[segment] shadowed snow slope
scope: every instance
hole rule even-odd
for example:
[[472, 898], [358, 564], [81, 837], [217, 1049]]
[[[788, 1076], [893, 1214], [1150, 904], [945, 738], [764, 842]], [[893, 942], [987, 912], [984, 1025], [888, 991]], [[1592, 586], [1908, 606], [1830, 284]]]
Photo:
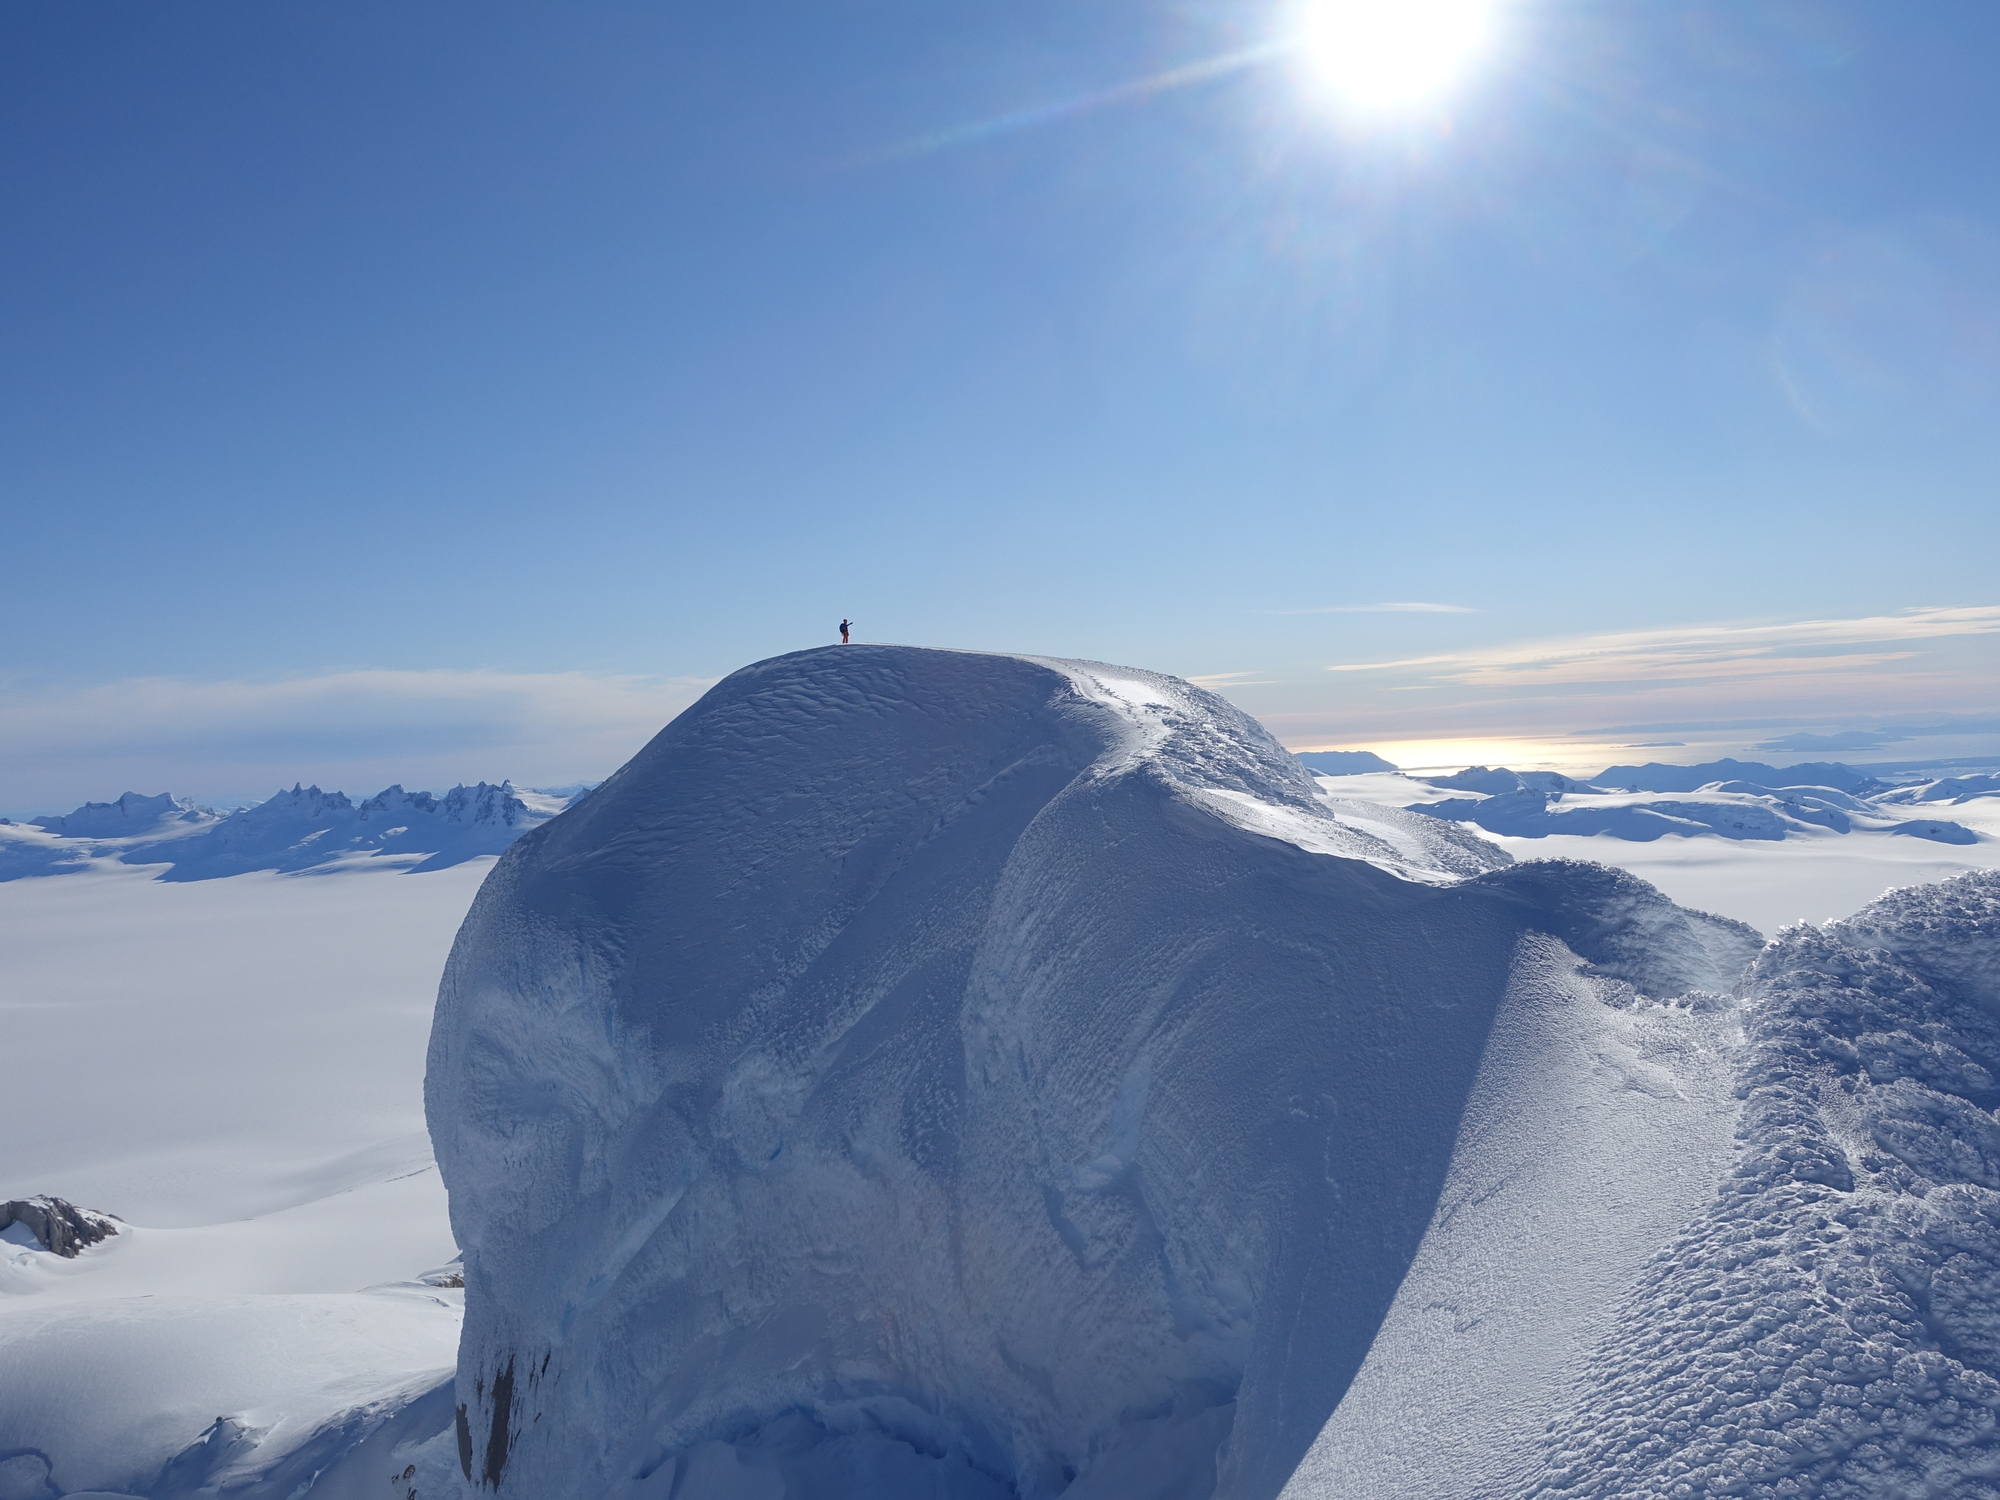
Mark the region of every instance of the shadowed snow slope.
[[[1298, 762], [1228, 703], [1178, 680], [1092, 663], [857, 645], [777, 657], [727, 678], [579, 805], [515, 843], [483, 887], [447, 965], [431, 1045], [426, 1105], [466, 1264], [467, 1319], [459, 1366], [460, 1452], [477, 1486], [510, 1498], [1162, 1500], [1276, 1496], [1358, 1371], [1434, 1217], [1495, 1018], [1520, 973], [1568, 1005], [1729, 988], [1759, 944], [1749, 928], [1675, 908], [1639, 880], [1601, 867], [1552, 862], [1504, 868], [1416, 816], [1370, 831], [1331, 812]], [[1604, 1279], [1632, 1278], [1655, 1242], [1631, 1230], [1604, 1259]]]

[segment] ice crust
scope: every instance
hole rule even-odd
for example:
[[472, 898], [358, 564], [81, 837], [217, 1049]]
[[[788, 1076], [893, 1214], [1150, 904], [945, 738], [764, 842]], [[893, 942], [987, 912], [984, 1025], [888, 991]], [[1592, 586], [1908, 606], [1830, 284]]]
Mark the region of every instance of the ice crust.
[[[1261, 728], [1218, 698], [1169, 677], [1091, 663], [856, 645], [777, 657], [727, 678], [598, 790], [512, 847], [480, 893], [447, 965], [432, 1039], [426, 1101], [466, 1268], [467, 1318], [459, 1365], [460, 1453], [474, 1487], [505, 1496], [828, 1500], [1274, 1497], [1291, 1478], [1364, 1362], [1436, 1218], [1495, 1022], [1523, 983], [1580, 985], [1606, 1011], [1730, 987], [1761, 942], [1747, 926], [1678, 909], [1629, 874], [1565, 861], [1513, 865], [1448, 823], [1333, 805]], [[1603, 1272], [1630, 1277], [1675, 1216], [1665, 1210]]]

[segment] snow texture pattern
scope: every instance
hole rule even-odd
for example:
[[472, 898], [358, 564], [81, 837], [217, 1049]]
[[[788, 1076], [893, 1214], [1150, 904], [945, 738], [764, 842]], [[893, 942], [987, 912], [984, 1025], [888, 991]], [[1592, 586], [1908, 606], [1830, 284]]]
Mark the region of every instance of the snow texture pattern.
[[1746, 984], [1747, 1055], [1740, 1075], [1739, 1157], [1712, 1205], [1655, 1258], [1595, 1358], [1573, 1410], [1553, 1425], [1546, 1499], [1690, 1497], [1995, 1500], [2000, 1491], [2000, 1125], [2000, 873], [1895, 891], [1841, 923], [1790, 928], [1759, 958]]

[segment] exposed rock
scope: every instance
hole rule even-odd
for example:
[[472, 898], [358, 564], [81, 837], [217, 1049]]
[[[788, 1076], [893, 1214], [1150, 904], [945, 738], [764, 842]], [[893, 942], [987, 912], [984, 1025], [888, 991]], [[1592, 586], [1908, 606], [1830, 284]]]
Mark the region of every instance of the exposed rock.
[[113, 1216], [79, 1208], [63, 1199], [43, 1195], [23, 1200], [12, 1200], [0, 1205], [0, 1234], [17, 1224], [24, 1226], [33, 1234], [41, 1249], [68, 1258], [75, 1258], [83, 1248], [100, 1242], [118, 1232]]

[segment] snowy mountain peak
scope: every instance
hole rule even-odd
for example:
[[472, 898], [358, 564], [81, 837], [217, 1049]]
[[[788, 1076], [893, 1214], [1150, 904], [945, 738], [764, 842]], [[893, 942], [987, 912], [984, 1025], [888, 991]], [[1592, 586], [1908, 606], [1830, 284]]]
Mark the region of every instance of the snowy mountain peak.
[[342, 792], [323, 792], [318, 786], [304, 787], [296, 783], [289, 793], [282, 790], [266, 801], [240, 811], [234, 817], [254, 817], [261, 820], [298, 816], [313, 818], [351, 809], [354, 803]]
[[165, 795], [148, 799], [131, 793], [112, 803], [89, 803], [71, 815], [0, 827], [0, 879], [87, 870], [93, 860], [113, 859], [130, 865], [169, 866], [159, 878], [171, 881], [207, 879], [259, 870], [298, 871], [379, 861], [376, 868], [430, 870], [501, 852], [518, 836], [563, 811], [564, 797], [521, 791], [504, 782], [456, 786], [442, 797], [393, 785], [357, 804], [344, 793], [298, 783], [262, 802], [226, 815]]
[[150, 797], [128, 791], [112, 802], [87, 802], [67, 815], [32, 818], [28, 823], [63, 837], [114, 839], [139, 837], [160, 832], [166, 825], [209, 823], [223, 816], [215, 810], [165, 793]]
[[473, 786], [457, 785], [440, 799], [428, 792], [407, 792], [398, 784], [361, 803], [357, 811], [361, 821], [399, 820], [412, 816], [432, 818], [448, 824], [475, 825], [508, 828], [525, 828], [541, 821], [549, 814], [531, 809], [508, 781], [496, 786], [482, 782]]
[[[1519, 980], [1527, 1013], [1577, 989], [1593, 1018], [1702, 986], [1709, 1015], [1759, 945], [1748, 928], [1680, 910], [1638, 879], [1576, 864], [1480, 865], [1476, 838], [1402, 821], [1349, 822], [1263, 729], [1215, 695], [1157, 673], [1046, 658], [854, 645], [760, 661], [722, 681], [576, 808], [522, 837], [492, 871], [460, 932], [440, 990], [426, 1080], [427, 1111], [465, 1262], [467, 1314], [456, 1392], [464, 1473], [502, 1500], [578, 1496], [1177, 1500], [1275, 1495], [1360, 1367], [1433, 1216], [1495, 1017]], [[1674, 1097], [1622, 1041], [1594, 1039], [1615, 1096]]]
[[448, 823], [516, 828], [541, 821], [526, 805], [509, 782], [494, 786], [483, 782], [471, 787], [460, 785], [453, 787], [442, 800], [438, 814]]
[[[257, 869], [298, 870], [388, 858], [414, 872], [442, 868], [475, 857], [500, 853], [521, 833], [547, 819], [548, 814], [529, 808], [507, 784], [481, 784], [455, 787], [442, 798], [393, 785], [356, 805], [345, 794], [300, 786], [232, 815], [205, 833], [172, 848], [173, 867], [160, 878], [173, 881], [211, 878]], [[156, 863], [159, 856], [142, 849], [126, 856], [128, 863]]]

